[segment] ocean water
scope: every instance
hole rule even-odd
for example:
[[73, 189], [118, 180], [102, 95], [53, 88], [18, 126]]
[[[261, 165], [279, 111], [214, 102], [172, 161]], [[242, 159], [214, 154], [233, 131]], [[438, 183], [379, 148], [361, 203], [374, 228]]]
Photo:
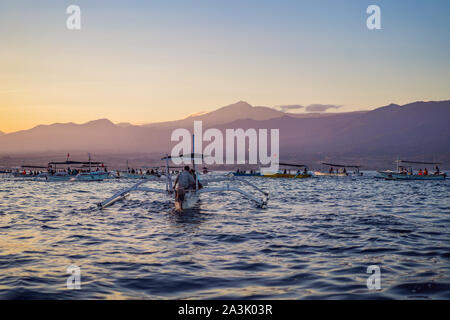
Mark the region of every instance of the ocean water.
[[[270, 192], [269, 208], [260, 210], [237, 194], [204, 194], [197, 208], [177, 214], [165, 196], [138, 192], [102, 212], [94, 205], [136, 181], [114, 180], [87, 183], [24, 181], [0, 175], [0, 299], [304, 299], [450, 299], [450, 181], [388, 181], [373, 179], [374, 172], [366, 172], [363, 177], [351, 178], [271, 179], [245, 178]], [[372, 265], [380, 266], [380, 290], [368, 290], [366, 283], [368, 277], [367, 268]], [[69, 276], [67, 269], [71, 264], [79, 267], [81, 288], [77, 290], [68, 289], [66, 283]], [[149, 182], [148, 186], [158, 186], [158, 182]]]

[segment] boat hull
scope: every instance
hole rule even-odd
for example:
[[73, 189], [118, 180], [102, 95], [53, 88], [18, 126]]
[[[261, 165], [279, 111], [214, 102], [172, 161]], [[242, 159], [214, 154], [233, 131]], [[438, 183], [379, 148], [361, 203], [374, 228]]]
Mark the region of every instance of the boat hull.
[[233, 175], [236, 176], [261, 176], [261, 174], [259, 173], [239, 173], [233, 172]]
[[102, 181], [109, 178], [109, 173], [103, 172], [93, 172], [89, 173], [81, 173], [69, 180], [74, 181]]
[[379, 173], [381, 177], [387, 180], [444, 180], [446, 179], [446, 175], [445, 173], [434, 175], [435, 174], [429, 175], [415, 175], [403, 174], [395, 172], [389, 171], [380, 171], [377, 173]]
[[268, 178], [297, 178], [295, 179], [310, 178], [311, 176], [311, 174], [289, 174], [277, 173], [275, 174], [267, 174], [261, 175], [261, 177]]
[[109, 173], [101, 172], [92, 172], [90, 173], [81, 173], [77, 175], [62, 174], [48, 175], [46, 176], [46, 180], [51, 181], [73, 181], [71, 182], [80, 181], [102, 181], [109, 178]]
[[35, 178], [39, 176], [40, 175], [36, 175], [26, 174], [14, 172], [15, 173], [11, 173], [11, 175], [15, 178]]
[[181, 205], [180, 201], [175, 201], [175, 207], [177, 211], [181, 210], [190, 209], [196, 205], [198, 203], [199, 199], [199, 193], [196, 191], [189, 191], [185, 193], [183, 201]]
[[316, 176], [327, 176], [340, 177], [344, 177], [348, 176], [348, 173], [333, 173], [325, 172], [315, 171], [314, 174]]
[[50, 174], [45, 177], [45, 179], [48, 181], [68, 181], [73, 178], [75, 178], [75, 176], [74, 175], [62, 174], [61, 175], [57, 174], [51, 175]]
[[119, 176], [115, 175], [116, 178], [127, 179], [152, 179], [150, 178], [158, 177], [158, 175], [154, 174], [134, 174], [125, 172], [121, 172]]

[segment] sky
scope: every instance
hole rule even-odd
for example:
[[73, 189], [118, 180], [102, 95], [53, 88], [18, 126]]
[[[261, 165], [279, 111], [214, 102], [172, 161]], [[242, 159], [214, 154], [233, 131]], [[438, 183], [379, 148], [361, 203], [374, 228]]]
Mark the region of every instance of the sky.
[[[450, 1], [317, 0], [313, 1], [264, 0], [102, 1], [89, 0], [51, 1], [3, 1], [0, 5], [0, 131], [9, 132], [57, 122], [72, 122], [81, 123], [100, 118], [107, 118], [114, 122], [145, 123], [179, 119], [193, 113], [208, 111], [242, 100], [254, 105], [270, 106], [327, 104], [343, 106], [330, 112], [372, 109], [392, 103], [402, 104], [420, 100], [448, 100], [450, 89]], [[66, 25], [66, 7], [76, 3], [81, 9], [81, 30], [67, 30]], [[367, 7], [376, 3], [381, 9], [381, 30], [370, 30], [366, 27]]]

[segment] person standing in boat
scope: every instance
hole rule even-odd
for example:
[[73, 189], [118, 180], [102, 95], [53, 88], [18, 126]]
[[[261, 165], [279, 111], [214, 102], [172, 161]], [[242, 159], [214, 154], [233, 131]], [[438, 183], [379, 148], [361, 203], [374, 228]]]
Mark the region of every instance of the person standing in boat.
[[436, 165], [435, 169], [436, 171], [435, 170], [435, 175], [439, 175], [440, 173], [439, 167]]
[[173, 187], [176, 192], [175, 196], [177, 201], [181, 203], [184, 201], [185, 191], [185, 190], [190, 189], [190, 188], [195, 189], [195, 180], [191, 173], [190, 174], [190, 170], [189, 166], [185, 166], [183, 171], [178, 175], [176, 179]]

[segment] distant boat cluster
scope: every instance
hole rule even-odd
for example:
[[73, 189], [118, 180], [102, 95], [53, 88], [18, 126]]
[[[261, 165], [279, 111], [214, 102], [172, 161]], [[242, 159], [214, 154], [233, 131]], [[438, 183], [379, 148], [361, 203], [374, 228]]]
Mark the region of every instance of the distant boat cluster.
[[[108, 179], [139, 179], [139, 182], [116, 193], [109, 198], [97, 204], [100, 209], [106, 208], [123, 199], [130, 193], [136, 191], [164, 194], [172, 198], [177, 210], [191, 208], [197, 204], [202, 193], [210, 192], [221, 193], [230, 192], [237, 193], [251, 201], [261, 208], [268, 207], [269, 193], [243, 177], [291, 179], [305, 179], [314, 177], [333, 177], [362, 176], [361, 165], [354, 165], [330, 163], [322, 163], [328, 170], [311, 172], [305, 164], [279, 163], [279, 172], [268, 172], [252, 170], [248, 171], [239, 169], [221, 176], [217, 175], [212, 176], [207, 168], [203, 167], [202, 173], [196, 170], [194, 158], [203, 158], [205, 155], [192, 153], [175, 157], [178, 158], [190, 159], [193, 167], [174, 167], [169, 165], [169, 161], [174, 160], [174, 157], [167, 155], [162, 158], [165, 162], [164, 166], [147, 167], [138, 169], [129, 167], [127, 161], [127, 170], [121, 171], [117, 170], [109, 171], [107, 166], [102, 162], [92, 161], [89, 155], [89, 161], [71, 161], [68, 154], [67, 161], [57, 162], [50, 162], [45, 166], [23, 165], [17, 168], [1, 170], [0, 173], [10, 174], [19, 179], [28, 178], [45, 181], [69, 181], [73, 182], [82, 181], [86, 182], [101, 181]], [[395, 171], [389, 170], [379, 171], [377, 178], [388, 180], [444, 180], [446, 176], [438, 167], [439, 163], [397, 160], [397, 167]], [[143, 184], [150, 181], [157, 181], [166, 183], [164, 189], [144, 187]], [[415, 171], [413, 167], [435, 165], [435, 171], [431, 172], [425, 167]], [[253, 190], [252, 192], [229, 183], [237, 183]], [[225, 185], [213, 186], [217, 182], [225, 182]], [[172, 176], [176, 175], [175, 181]], [[184, 185], [180, 184], [183, 179]]]
[[[236, 176], [248, 176], [270, 178], [310, 178], [314, 176], [342, 177], [351, 176], [361, 176], [364, 174], [360, 171], [361, 165], [355, 165], [336, 164], [328, 163], [322, 163], [322, 165], [327, 166], [329, 170], [309, 172], [307, 165], [279, 163], [282, 169], [275, 173], [264, 173], [260, 171], [256, 171], [252, 170], [248, 171], [239, 169], [233, 173]], [[440, 163], [430, 162], [422, 162], [403, 160], [397, 160], [397, 170], [395, 171], [390, 170], [378, 171], [379, 175], [375, 177], [390, 180], [442, 180], [446, 178], [446, 173], [440, 171], [439, 167]], [[426, 167], [414, 170], [414, 167], [419, 165], [425, 165], [434, 167], [434, 172], [429, 171]], [[298, 169], [291, 169], [296, 167]]]
[[[36, 180], [55, 181], [101, 181], [107, 179], [149, 179], [164, 176], [166, 171], [163, 166], [147, 166], [139, 168], [129, 167], [127, 162], [127, 170], [108, 170], [108, 168], [103, 162], [93, 161], [74, 161], [67, 159], [66, 161], [58, 162], [49, 162], [47, 166], [25, 165], [21, 165], [20, 167], [0, 169], [0, 174], [9, 174], [17, 178], [35, 178]], [[238, 169], [230, 173], [237, 177], [250, 177], [299, 179], [324, 176], [333, 177], [362, 176], [361, 165], [356, 165], [329, 163], [322, 163], [328, 170], [320, 170], [310, 171], [307, 165], [299, 164], [280, 163], [278, 172], [265, 172], [262, 170], [246, 170]], [[446, 178], [446, 173], [440, 171], [439, 167], [440, 163], [432, 162], [423, 162], [403, 160], [397, 160], [397, 166], [396, 170], [386, 170], [378, 171], [376, 178], [380, 178], [388, 180], [442, 180]], [[170, 166], [169, 169], [172, 174], [176, 174], [183, 170], [181, 166]], [[201, 173], [206, 174], [210, 172], [207, 167], [203, 167]], [[429, 171], [427, 166], [434, 169]]]

